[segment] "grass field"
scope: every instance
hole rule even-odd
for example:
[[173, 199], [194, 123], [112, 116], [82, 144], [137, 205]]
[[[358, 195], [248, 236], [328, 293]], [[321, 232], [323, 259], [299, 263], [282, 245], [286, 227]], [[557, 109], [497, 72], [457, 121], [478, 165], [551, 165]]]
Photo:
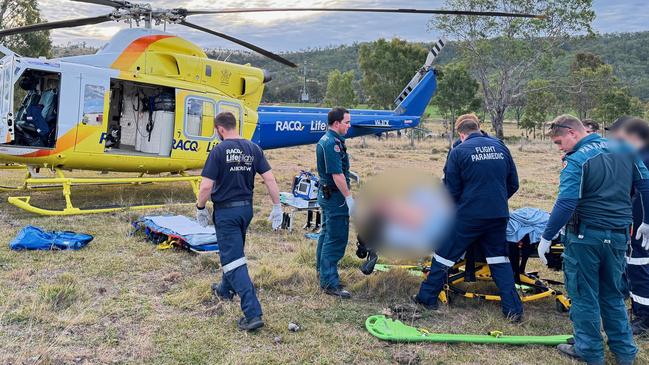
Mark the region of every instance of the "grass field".
[[[142, 213], [127, 212], [58, 218], [33, 216], [6, 204], [7, 192], [0, 195], [0, 364], [351, 364], [571, 364], [551, 347], [534, 346], [516, 347], [463, 344], [390, 344], [371, 337], [364, 329], [365, 318], [395, 304], [407, 302], [407, 294], [416, 292], [419, 280], [400, 270], [366, 277], [360, 273], [351, 238], [341, 271], [342, 280], [355, 296], [351, 301], [340, 301], [319, 292], [314, 269], [315, 242], [304, 238], [301, 231], [273, 233], [266, 219], [271, 207], [262, 185], [258, 183], [254, 217], [246, 244], [249, 265], [265, 314], [266, 328], [250, 335], [236, 329], [235, 321], [241, 316], [238, 303], [222, 303], [211, 297], [210, 286], [220, 274], [218, 258], [198, 256], [179, 250], [161, 250], [137, 237], [130, 236], [130, 222]], [[567, 315], [556, 312], [553, 299], [525, 304], [525, 321], [519, 325], [504, 322], [497, 304], [458, 299], [451, 307], [424, 314], [412, 323], [434, 332], [482, 334], [494, 329], [513, 335], [568, 334], [572, 330]], [[412, 148], [407, 138], [378, 141], [369, 137], [363, 149], [360, 140], [349, 140], [352, 168], [365, 180], [392, 167], [406, 167], [440, 176], [446, 155], [446, 140], [436, 139], [419, 140]], [[521, 146], [519, 142], [510, 146], [518, 167], [522, 189], [511, 199], [511, 208], [530, 206], [550, 210], [557, 189], [561, 155], [546, 142], [538, 141]], [[73, 199], [79, 206], [163, 201], [170, 204], [160, 211], [193, 216], [193, 205], [176, 204], [193, 200], [189, 186], [152, 185], [137, 189], [120, 187], [76, 188]], [[29, 224], [52, 230], [69, 230], [93, 234], [95, 238], [88, 247], [76, 252], [12, 252], [7, 244], [22, 227]], [[293, 175], [301, 169], [315, 168], [313, 146], [267, 151], [281, 188], [288, 189]], [[34, 193], [34, 203], [61, 208], [59, 192]], [[23, 172], [1, 170], [0, 186], [18, 183]], [[641, 350], [637, 364], [649, 363], [649, 345], [639, 340]], [[532, 261], [530, 270], [540, 270], [546, 277], [561, 279], [560, 273], [551, 272]], [[287, 329], [288, 322], [299, 322], [303, 329], [295, 334]], [[507, 127], [506, 134], [520, 135], [513, 125]], [[436, 123], [429, 123], [430, 129], [440, 129]], [[98, 176], [96, 172], [86, 172], [84, 176]]]

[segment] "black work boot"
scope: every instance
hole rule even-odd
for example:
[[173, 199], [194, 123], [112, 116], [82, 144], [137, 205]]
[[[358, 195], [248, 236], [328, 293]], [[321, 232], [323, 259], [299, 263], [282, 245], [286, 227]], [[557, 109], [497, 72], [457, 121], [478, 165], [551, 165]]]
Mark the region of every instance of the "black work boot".
[[631, 322], [631, 326], [633, 333], [633, 335], [638, 336], [642, 336], [649, 335], [649, 317], [635, 317]]
[[221, 292], [220, 290], [221, 284], [219, 283], [213, 283], [211, 286], [212, 291], [213, 295], [214, 295], [222, 300], [228, 301], [232, 301], [235, 294], [233, 291], [229, 290], [227, 294], [227, 295]]
[[351, 297], [351, 293], [346, 290], [339, 286], [340, 287], [334, 288], [323, 288], [324, 292], [328, 295], [340, 297], [342, 299], [350, 299]]
[[261, 317], [254, 317], [249, 319], [245, 317], [242, 317], [237, 323], [239, 329], [246, 331], [253, 331], [264, 326], [264, 323]]
[[439, 309], [438, 301], [437, 301], [433, 304], [424, 303], [417, 298], [417, 295], [412, 295], [410, 298], [412, 302], [413, 302], [419, 306], [424, 308], [428, 310], [434, 311]]
[[562, 354], [568, 357], [579, 362], [587, 362], [577, 354], [574, 348], [574, 345], [568, 344], [560, 344], [558, 345], [557, 346], [557, 350]]

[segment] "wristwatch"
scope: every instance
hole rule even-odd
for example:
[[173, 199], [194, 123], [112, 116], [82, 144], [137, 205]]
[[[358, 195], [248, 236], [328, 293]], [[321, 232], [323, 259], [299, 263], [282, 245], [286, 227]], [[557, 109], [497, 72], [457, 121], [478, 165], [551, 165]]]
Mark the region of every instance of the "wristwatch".
[[196, 208], [199, 210], [204, 210], [205, 208], [205, 206], [201, 207], [199, 207], [196, 203]]

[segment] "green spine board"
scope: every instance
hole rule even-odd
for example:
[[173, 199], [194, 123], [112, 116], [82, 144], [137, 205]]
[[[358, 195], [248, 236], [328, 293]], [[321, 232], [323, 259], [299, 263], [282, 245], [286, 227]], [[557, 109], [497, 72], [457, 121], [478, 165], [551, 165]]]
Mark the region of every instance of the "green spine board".
[[509, 336], [503, 335], [499, 336], [485, 335], [447, 334], [431, 333], [425, 333], [414, 327], [404, 324], [400, 321], [387, 318], [383, 315], [375, 315], [369, 317], [366, 321], [366, 328], [371, 334], [380, 339], [388, 341], [401, 342], [433, 342], [456, 343], [497, 344], [522, 345], [544, 345], [553, 346], [570, 342], [573, 336], [569, 335], [537, 336]]

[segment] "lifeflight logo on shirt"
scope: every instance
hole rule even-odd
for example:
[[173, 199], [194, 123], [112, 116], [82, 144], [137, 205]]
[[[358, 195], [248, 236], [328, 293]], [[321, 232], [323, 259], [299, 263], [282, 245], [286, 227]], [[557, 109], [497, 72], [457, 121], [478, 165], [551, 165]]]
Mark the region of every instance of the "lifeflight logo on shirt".
[[231, 166], [228, 170], [232, 172], [245, 171], [252, 171], [252, 165], [254, 160], [254, 156], [242, 153], [244, 152], [237, 148], [233, 148], [229, 149], [226, 149], [226, 164], [236, 164], [236, 166]]
[[502, 152], [496, 152], [495, 146], [484, 146], [482, 147], [475, 147], [475, 153], [472, 154], [471, 157], [472, 162], [478, 161], [489, 160], [503, 160], [504, 156]]

